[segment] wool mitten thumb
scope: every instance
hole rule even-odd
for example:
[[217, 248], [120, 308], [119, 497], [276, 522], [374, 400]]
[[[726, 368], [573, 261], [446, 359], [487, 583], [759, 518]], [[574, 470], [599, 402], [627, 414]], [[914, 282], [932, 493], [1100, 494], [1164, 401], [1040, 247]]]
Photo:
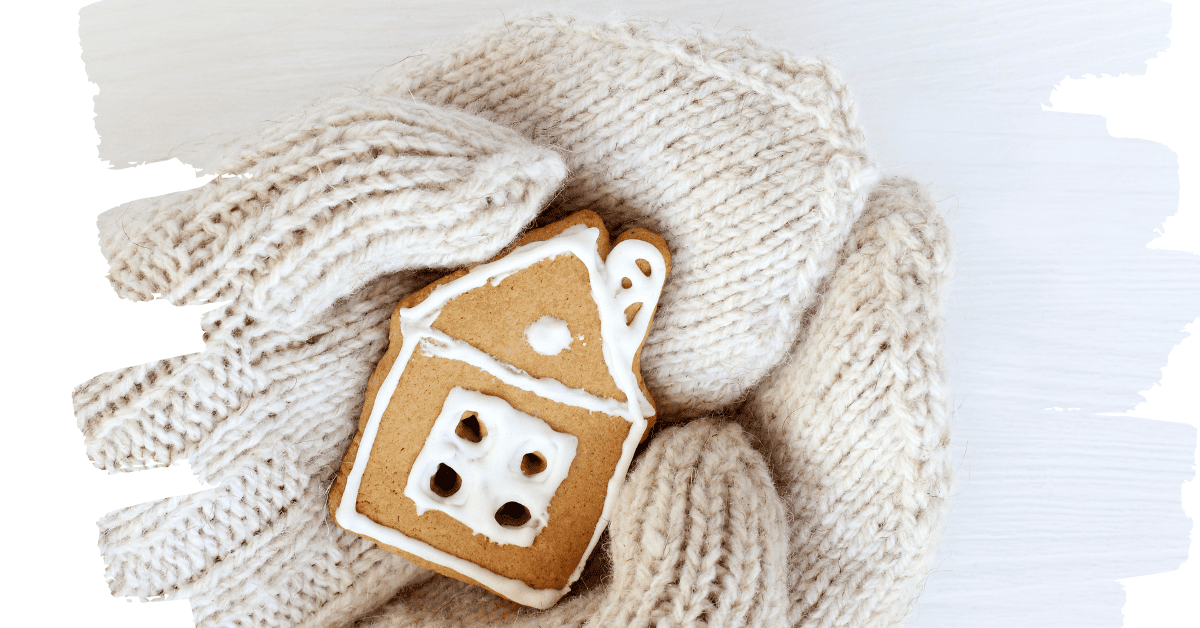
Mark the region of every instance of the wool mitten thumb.
[[667, 626], [775, 627], [781, 625], [786, 614], [787, 518], [764, 461], [738, 425], [719, 420], [703, 419], [663, 430], [655, 436], [638, 459], [623, 487], [607, 533], [608, 541], [598, 547], [573, 592], [547, 611], [528, 609], [473, 586], [439, 576], [404, 592], [357, 625], [378, 628], [408, 626], [437, 627], [466, 626], [554, 627]]
[[798, 347], [744, 407], [743, 417], [766, 451], [789, 514], [791, 557], [786, 585], [790, 598], [787, 626], [896, 626], [904, 619], [927, 572], [942, 527], [952, 475], [949, 447], [949, 406], [942, 352], [941, 316], [944, 308], [943, 294], [952, 270], [949, 234], [935, 205], [913, 181], [893, 177], [877, 184]]

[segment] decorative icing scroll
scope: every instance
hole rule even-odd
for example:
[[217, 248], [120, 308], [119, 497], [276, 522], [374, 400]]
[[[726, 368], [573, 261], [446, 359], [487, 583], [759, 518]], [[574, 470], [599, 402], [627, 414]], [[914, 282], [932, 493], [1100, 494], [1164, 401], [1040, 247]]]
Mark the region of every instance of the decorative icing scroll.
[[[665, 262], [660, 251], [650, 243], [635, 239], [629, 239], [620, 243], [611, 250], [605, 262], [609, 289], [612, 293], [615, 309], [621, 312], [619, 320], [624, 326], [610, 325], [620, 331], [615, 333], [606, 328], [601, 329], [604, 339], [619, 345], [619, 353], [623, 358], [628, 354], [630, 362], [626, 368], [632, 369], [632, 358], [644, 339], [664, 284], [666, 273]], [[640, 304], [646, 307], [639, 307], [635, 316], [626, 323], [626, 318], [630, 308]], [[640, 263], [646, 264], [649, 271], [647, 276]]]

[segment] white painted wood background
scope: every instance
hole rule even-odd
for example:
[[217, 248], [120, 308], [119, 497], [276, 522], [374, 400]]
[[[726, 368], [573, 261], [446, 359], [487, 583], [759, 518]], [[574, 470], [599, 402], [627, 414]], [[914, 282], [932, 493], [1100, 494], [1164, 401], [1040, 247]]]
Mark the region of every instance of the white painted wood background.
[[[1180, 185], [1175, 154], [1159, 143], [1110, 137], [1102, 117], [1046, 111], [1054, 86], [1067, 76], [1144, 73], [1146, 61], [1167, 48], [1171, 4], [1154, 1], [854, 2], [757, 0], [661, 1], [650, 10], [636, 3], [491, 1], [103, 0], [78, 11], [78, 41], [61, 80], [94, 82], [99, 157], [119, 168], [173, 159], [210, 167], [217, 147], [246, 129], [476, 24], [539, 7], [596, 17], [637, 16], [751, 31], [772, 45], [833, 58], [855, 92], [870, 142], [881, 168], [930, 184], [955, 233], [959, 270], [951, 289], [946, 343], [955, 401], [954, 444], [959, 473], [952, 510], [936, 565], [908, 622], [919, 627], [1120, 626], [1125, 598], [1119, 579], [1174, 570], [1187, 558], [1190, 523], [1181, 505], [1180, 483], [1192, 479], [1197, 430], [1184, 423], [1115, 416], [1137, 405], [1200, 310], [1200, 256], [1145, 247], [1166, 218], [1176, 213]], [[64, 602], [80, 591], [104, 591], [93, 530], [79, 531], [106, 510], [122, 506], [101, 497], [120, 478], [90, 476], [70, 411], [69, 388], [100, 371], [198, 349], [196, 331], [178, 348], [160, 339], [195, 327], [195, 312], [122, 308], [122, 322], [104, 327], [51, 310], [38, 312], [39, 323], [82, 332], [45, 364], [57, 374], [51, 400], [20, 417], [39, 421], [30, 434], [59, 444], [64, 491], [80, 503], [79, 515], [42, 529], [60, 536], [84, 573], [46, 570], [43, 554], [33, 589], [51, 588]], [[68, 277], [76, 308], [97, 313], [112, 307], [90, 224], [95, 213], [127, 199], [105, 182], [83, 206], [63, 213], [66, 252], [45, 260], [47, 276]], [[178, 163], [54, 180], [59, 187], [121, 178], [145, 196], [196, 184]], [[160, 603], [103, 610], [127, 627], [149, 619], [155, 606], [184, 626], [187, 604]], [[59, 208], [43, 199], [16, 223], [45, 238]], [[55, 38], [80, 7], [65, 2], [50, 18]], [[56, 118], [63, 125], [92, 124], [75, 101]], [[61, 105], [30, 90], [23, 95], [51, 113]], [[68, 361], [80, 343], [108, 348]], [[26, 364], [40, 363], [47, 350], [37, 343]], [[8, 119], [14, 129], [32, 118]]]

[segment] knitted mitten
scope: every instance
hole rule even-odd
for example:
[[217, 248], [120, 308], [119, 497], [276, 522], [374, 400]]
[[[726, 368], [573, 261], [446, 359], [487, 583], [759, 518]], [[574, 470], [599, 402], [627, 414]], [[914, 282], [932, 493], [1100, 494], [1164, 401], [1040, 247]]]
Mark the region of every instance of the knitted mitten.
[[775, 372], [744, 408], [743, 419], [769, 457], [776, 484], [791, 517], [788, 626], [889, 626], [898, 624], [908, 612], [931, 559], [942, 528], [953, 471], [949, 451], [949, 409], [942, 353], [941, 316], [944, 310], [943, 293], [952, 271], [948, 232], [932, 201], [911, 181], [895, 178], [878, 183], [802, 340], [783, 368]]
[[141, 300], [159, 294], [175, 303], [230, 300], [203, 317], [205, 351], [96, 377], [75, 390], [75, 408], [91, 460], [112, 472], [164, 465], [186, 457], [195, 473], [218, 488], [116, 511], [101, 520], [101, 545], [113, 594], [143, 597], [190, 598], [197, 625], [325, 626], [377, 606], [402, 586], [429, 573], [328, 522], [328, 488], [355, 430], [367, 379], [386, 347], [389, 315], [399, 299], [432, 279], [430, 275], [393, 274], [402, 269], [461, 266], [491, 257], [518, 234], [560, 184], [566, 171], [557, 155], [487, 121], [405, 99], [361, 98], [326, 101], [275, 127], [225, 170], [242, 176], [223, 176], [196, 190], [109, 210], [100, 220], [102, 248], [111, 265], [111, 281], [120, 295]]
[[784, 357], [800, 329], [802, 315], [816, 294], [816, 284], [828, 274], [875, 177], [850, 96], [837, 71], [825, 60], [793, 57], [747, 38], [704, 34], [672, 35], [640, 23], [596, 24], [535, 17], [476, 31], [438, 51], [416, 56], [376, 74], [376, 90], [454, 106], [515, 128], [535, 141], [560, 148], [573, 175], [548, 215], [550, 220], [582, 208], [598, 212], [614, 232], [637, 225], [663, 235], [672, 249], [672, 272], [642, 354], [642, 372], [663, 417], [696, 416], [723, 408], [738, 400]]

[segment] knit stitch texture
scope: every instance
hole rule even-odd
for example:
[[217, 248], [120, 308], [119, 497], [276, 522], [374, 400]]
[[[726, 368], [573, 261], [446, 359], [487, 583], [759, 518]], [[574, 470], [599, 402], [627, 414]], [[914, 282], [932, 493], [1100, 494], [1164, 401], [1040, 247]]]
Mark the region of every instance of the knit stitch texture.
[[[101, 242], [115, 290], [124, 297], [190, 303], [230, 300], [204, 318], [205, 352], [100, 376], [78, 388], [74, 400], [91, 459], [103, 469], [130, 470], [186, 458], [214, 490], [116, 511], [101, 521], [101, 544], [114, 594], [190, 599], [199, 626], [330, 626], [356, 621], [370, 626], [891, 626], [901, 622], [926, 571], [944, 516], [949, 482], [949, 421], [940, 340], [941, 295], [950, 272], [949, 237], [935, 207], [917, 185], [899, 178], [876, 182], [852, 101], [836, 70], [823, 60], [795, 57], [742, 36], [676, 32], [656, 25], [535, 17], [471, 32], [460, 40], [385, 69], [358, 95], [318, 102], [252, 138], [219, 178], [197, 190], [115, 208], [100, 218]], [[572, 593], [546, 612], [523, 608], [471, 586], [433, 575], [334, 527], [325, 514], [328, 485], [356, 427], [367, 377], [385, 348], [388, 312], [400, 298], [437, 275], [416, 269], [456, 267], [490, 257], [525, 227], [587, 208], [601, 214], [611, 231], [639, 225], [665, 236], [674, 265], [641, 359], [663, 422], [636, 459], [603, 542]]]
[[816, 282], [827, 275], [875, 177], [850, 95], [836, 70], [824, 59], [796, 58], [749, 40], [708, 34], [674, 35], [647, 23], [589, 24], [547, 17], [478, 30], [444, 50], [414, 57], [377, 75], [375, 89], [457, 107], [513, 128], [537, 142], [560, 148], [573, 175], [546, 217], [552, 220], [581, 208], [599, 212], [615, 231], [638, 225], [664, 236], [672, 248], [672, 273], [663, 289], [662, 303], [642, 353], [643, 373], [663, 415], [696, 416], [724, 408], [738, 399], [784, 357], [799, 331], [800, 317], [816, 294]]
[[467, 265], [490, 257], [517, 235], [560, 184], [567, 171], [558, 155], [484, 120], [405, 99], [362, 97], [317, 103], [257, 139], [218, 179], [196, 190], [115, 208], [100, 217], [101, 246], [110, 263], [110, 278], [119, 295], [142, 300], [158, 293], [175, 303], [233, 299], [203, 317], [205, 351], [96, 377], [75, 390], [75, 409], [91, 460], [100, 468], [119, 471], [166, 465], [184, 456], [201, 479], [219, 488], [116, 511], [100, 521], [102, 549], [113, 594], [143, 597], [190, 598], [197, 625], [323, 626], [371, 608], [424, 571], [329, 523], [326, 506], [329, 485], [355, 430], [367, 379], [386, 347], [388, 318], [397, 301], [435, 277], [395, 271]]
[[952, 472], [949, 450], [949, 408], [942, 356], [941, 312], [951, 259], [948, 232], [928, 196], [910, 181], [893, 177], [877, 185], [804, 336], [785, 366], [773, 374], [745, 407], [741, 417], [766, 450], [783, 501], [792, 517], [788, 587], [791, 596], [789, 624], [804, 626], [881, 626], [897, 622], [907, 611], [934, 551], [946, 512]]

